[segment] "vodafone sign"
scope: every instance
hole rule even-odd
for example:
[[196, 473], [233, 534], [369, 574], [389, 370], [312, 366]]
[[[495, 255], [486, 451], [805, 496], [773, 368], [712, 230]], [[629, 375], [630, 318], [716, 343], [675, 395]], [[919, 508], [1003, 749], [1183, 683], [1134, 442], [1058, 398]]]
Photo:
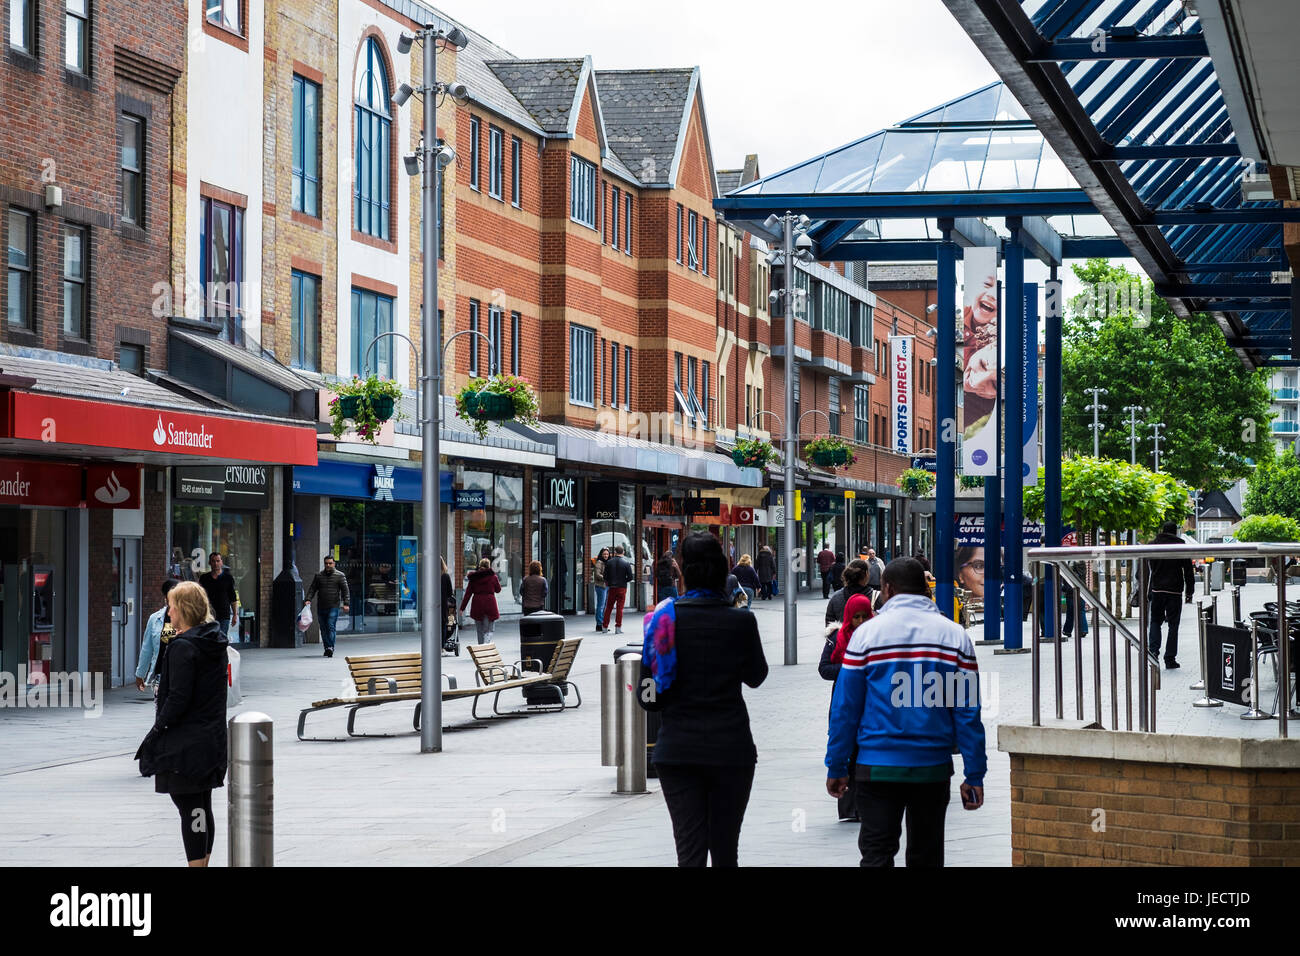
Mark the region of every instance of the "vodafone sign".
[[51, 443], [252, 461], [268, 464], [316, 465], [316, 430], [311, 426], [298, 426], [173, 411], [25, 392], [11, 392], [8, 437]]

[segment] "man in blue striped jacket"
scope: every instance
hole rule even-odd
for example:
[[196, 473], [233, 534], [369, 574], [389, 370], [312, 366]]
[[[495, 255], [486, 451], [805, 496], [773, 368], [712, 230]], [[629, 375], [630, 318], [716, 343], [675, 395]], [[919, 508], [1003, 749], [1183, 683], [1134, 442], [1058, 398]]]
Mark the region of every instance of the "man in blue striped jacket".
[[907, 866], [943, 866], [944, 823], [950, 792], [954, 746], [962, 752], [965, 776], [960, 788], [964, 808], [974, 810], [983, 804], [983, 781], [986, 770], [985, 735], [980, 716], [978, 671], [972, 643], [962, 627], [943, 616], [930, 598], [924, 570], [916, 559], [900, 557], [888, 564], [882, 577], [882, 610], [852, 634], [833, 694], [826, 759], [828, 792], [837, 798], [847, 791], [849, 766], [855, 737], [858, 747], [856, 775], [862, 866], [891, 866], [898, 850], [903, 816], [907, 815]]

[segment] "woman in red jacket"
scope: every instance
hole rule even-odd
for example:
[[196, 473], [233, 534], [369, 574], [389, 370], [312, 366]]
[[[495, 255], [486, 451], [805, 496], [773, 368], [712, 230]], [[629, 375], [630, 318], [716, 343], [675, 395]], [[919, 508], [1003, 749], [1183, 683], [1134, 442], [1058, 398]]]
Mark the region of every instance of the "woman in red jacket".
[[468, 603], [470, 607], [470, 617], [475, 621], [478, 645], [492, 640], [495, 621], [500, 617], [495, 595], [502, 590], [496, 574], [491, 569], [489, 560], [485, 558], [479, 561], [477, 569], [469, 573], [463, 598], [459, 609], [463, 612]]

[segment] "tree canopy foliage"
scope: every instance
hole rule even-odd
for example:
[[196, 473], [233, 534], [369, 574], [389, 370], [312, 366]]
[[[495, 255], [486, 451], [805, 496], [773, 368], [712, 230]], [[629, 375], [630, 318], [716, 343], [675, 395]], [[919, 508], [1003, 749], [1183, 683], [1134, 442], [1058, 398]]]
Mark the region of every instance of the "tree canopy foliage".
[[1247, 372], [1212, 318], [1201, 313], [1184, 320], [1151, 291], [1151, 283], [1104, 259], [1093, 259], [1072, 268], [1086, 290], [1072, 301], [1065, 319], [1062, 357], [1063, 407], [1062, 442], [1067, 454], [1093, 450], [1092, 414], [1084, 409], [1093, 402], [1086, 388], [1104, 387], [1100, 458], [1130, 459], [1130, 431], [1125, 406], [1140, 406], [1149, 410], [1139, 414], [1137, 461], [1149, 465], [1153, 462], [1150, 423], [1162, 421], [1160, 468], [1194, 488], [1219, 491], [1251, 472], [1251, 460], [1259, 459], [1271, 445], [1268, 427], [1270, 396], [1264, 371]]

